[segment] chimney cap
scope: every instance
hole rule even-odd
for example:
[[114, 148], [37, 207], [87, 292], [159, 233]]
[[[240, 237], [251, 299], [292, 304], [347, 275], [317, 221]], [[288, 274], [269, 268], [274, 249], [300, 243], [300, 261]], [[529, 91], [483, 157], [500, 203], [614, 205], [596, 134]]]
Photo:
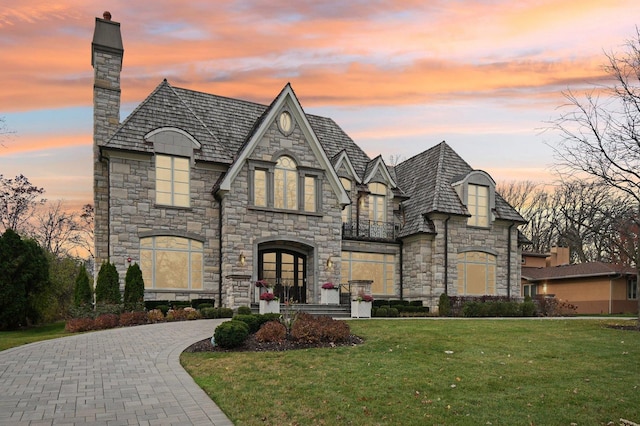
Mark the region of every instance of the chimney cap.
[[110, 12], [109, 11], [105, 11], [103, 14], [103, 19], [109, 21], [111, 21], [112, 16]]

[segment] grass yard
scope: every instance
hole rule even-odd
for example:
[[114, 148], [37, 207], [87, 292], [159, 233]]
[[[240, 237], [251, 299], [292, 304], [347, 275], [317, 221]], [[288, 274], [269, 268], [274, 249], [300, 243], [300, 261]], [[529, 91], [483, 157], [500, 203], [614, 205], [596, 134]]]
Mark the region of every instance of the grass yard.
[[19, 346], [38, 341], [52, 339], [66, 336], [72, 334], [65, 332], [65, 321], [55, 323], [13, 331], [0, 331], [0, 351], [8, 349], [12, 347]]
[[276, 353], [182, 353], [181, 362], [196, 381], [237, 425], [569, 425], [596, 425], [619, 424], [620, 418], [640, 422], [640, 332], [605, 328], [604, 324], [617, 320], [476, 320], [369, 320], [351, 321], [352, 332], [366, 338], [365, 344], [355, 347], [301, 350]]

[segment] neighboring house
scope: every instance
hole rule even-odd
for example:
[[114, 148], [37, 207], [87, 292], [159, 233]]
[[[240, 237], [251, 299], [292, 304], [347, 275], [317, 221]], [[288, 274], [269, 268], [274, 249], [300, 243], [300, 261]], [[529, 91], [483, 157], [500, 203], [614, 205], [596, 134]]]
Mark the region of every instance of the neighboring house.
[[91, 58], [95, 71], [94, 94], [94, 169], [96, 264], [109, 260], [115, 263], [122, 278], [130, 262], [139, 262], [143, 271], [146, 299], [186, 299], [212, 297], [223, 306], [234, 307], [255, 302], [255, 280], [265, 279], [276, 286], [276, 292], [302, 303], [319, 303], [321, 284], [332, 281], [347, 286], [355, 280], [372, 280], [371, 291], [376, 298], [419, 300], [434, 310], [441, 294], [520, 296], [520, 258], [517, 227], [526, 221], [495, 192], [495, 182], [487, 173], [473, 169], [444, 142], [391, 168], [379, 156], [371, 160], [333, 120], [305, 113], [291, 85], [287, 84], [268, 106], [179, 88], [163, 81], [121, 124], [119, 120], [120, 98], [120, 76], [123, 54], [119, 23], [97, 18]]
[[632, 267], [601, 262], [592, 262], [577, 264], [569, 264], [569, 249], [553, 247], [549, 255], [543, 255], [531, 253], [523, 253], [522, 277], [522, 296], [554, 296], [561, 301], [565, 301], [577, 307], [576, 314], [601, 314], [638, 313], [638, 296], [637, 271]]

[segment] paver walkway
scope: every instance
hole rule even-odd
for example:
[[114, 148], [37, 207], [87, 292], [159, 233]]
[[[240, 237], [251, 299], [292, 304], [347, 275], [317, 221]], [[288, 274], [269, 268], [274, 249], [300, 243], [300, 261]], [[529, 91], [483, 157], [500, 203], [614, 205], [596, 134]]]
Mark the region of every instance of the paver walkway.
[[106, 330], [35, 343], [0, 352], [0, 425], [11, 425], [233, 425], [229, 419], [184, 370], [179, 363], [180, 353], [192, 343], [211, 336], [215, 328], [222, 320], [197, 320], [199, 321], [176, 322]]

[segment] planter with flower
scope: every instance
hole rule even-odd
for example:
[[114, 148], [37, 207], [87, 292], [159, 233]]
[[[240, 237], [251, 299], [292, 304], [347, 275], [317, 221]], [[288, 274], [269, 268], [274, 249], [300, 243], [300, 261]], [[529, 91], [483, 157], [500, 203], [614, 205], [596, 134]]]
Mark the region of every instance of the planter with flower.
[[340, 302], [340, 287], [330, 282], [326, 282], [321, 287], [321, 304], [332, 305], [338, 305]]
[[373, 297], [370, 295], [360, 295], [353, 300], [352, 299], [351, 308], [351, 318], [371, 318], [372, 307]]
[[274, 313], [280, 313], [280, 305], [279, 300], [272, 292], [266, 292], [260, 295], [259, 306], [259, 314]]
[[266, 280], [262, 279], [255, 282], [256, 291], [255, 292], [255, 301], [259, 303], [260, 297], [261, 295], [265, 293], [271, 292], [271, 286]]

